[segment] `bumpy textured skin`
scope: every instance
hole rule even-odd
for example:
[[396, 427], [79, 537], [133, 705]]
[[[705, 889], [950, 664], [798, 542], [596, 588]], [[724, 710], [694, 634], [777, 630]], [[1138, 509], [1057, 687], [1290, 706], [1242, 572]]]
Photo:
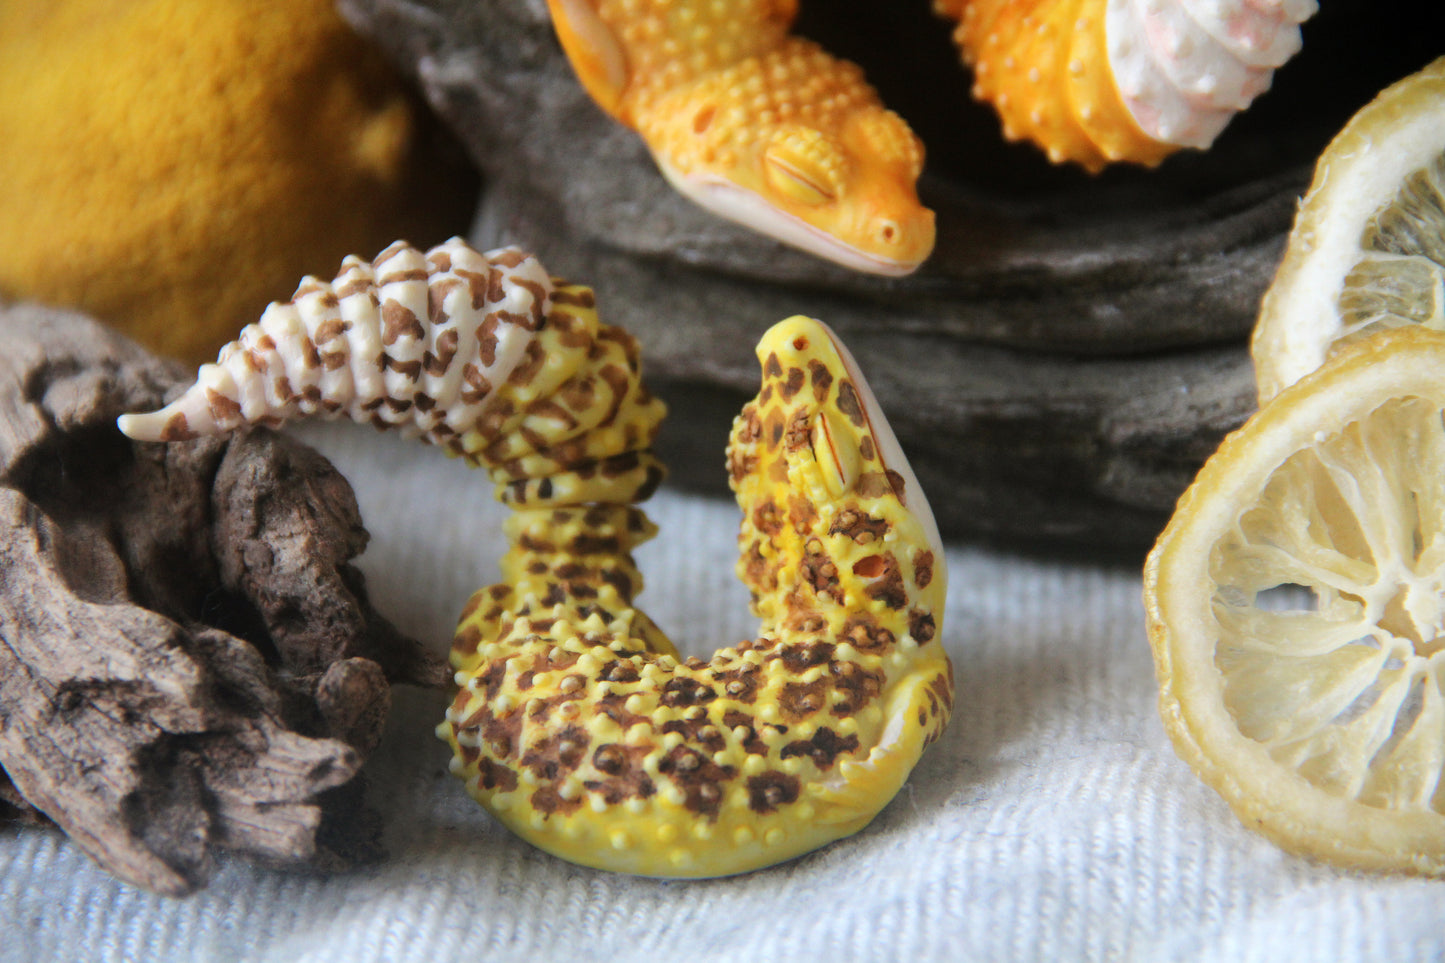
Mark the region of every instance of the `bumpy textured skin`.
[[260, 320], [223, 348], [216, 364], [202, 365], [196, 383], [159, 412], [121, 415], [119, 428], [136, 440], [171, 441], [227, 432], [252, 424], [274, 426], [294, 417], [348, 418], [419, 437], [489, 472], [501, 501], [522, 507], [540, 502], [627, 502], [648, 496], [662, 480], [664, 470], [649, 448], [666, 408], [641, 384], [639, 346], [629, 333], [599, 321], [592, 289], [551, 279], [533, 256], [508, 247], [481, 255], [457, 238], [424, 253], [397, 241], [371, 262], [348, 256], [334, 283], [305, 278], [291, 302], [271, 305]]
[[289, 302], [271, 304], [258, 322], [245, 327], [236, 340], [223, 346], [216, 363], [201, 366], [194, 386], [157, 413], [124, 416], [121, 429], [137, 439], [171, 441], [232, 430], [247, 424], [276, 425], [299, 414], [343, 418], [417, 434], [464, 454], [466, 433], [475, 429], [494, 389], [528, 358], [532, 340], [550, 311], [553, 282], [536, 258], [509, 247], [482, 254], [455, 238], [424, 253], [403, 242], [393, 243], [371, 262], [349, 255], [332, 282], [305, 277]]
[[934, 0], [937, 13], [960, 21], [954, 37], [974, 75], [974, 96], [995, 106], [1008, 139], [1033, 141], [1056, 163], [1075, 162], [1093, 172], [1116, 160], [1153, 166], [1182, 147], [1207, 148], [1231, 118], [1271, 85], [1273, 71], [1300, 49], [1299, 24], [1315, 12], [1315, 0]]
[[856, 65], [832, 57], [815, 44], [788, 34], [797, 6], [792, 0], [547, 0], [559, 37], [584, 87], [606, 111], [641, 134], [665, 174], [685, 194], [719, 214], [859, 270], [895, 275], [912, 271], [931, 251], [934, 239], [933, 213], [920, 205], [914, 186], [924, 163], [922, 145], [900, 117], [885, 108]]
[[762, 622], [760, 636], [702, 659], [683, 660], [632, 603], [642, 583], [629, 552], [653, 532], [639, 511], [624, 505], [558, 505], [515, 514], [507, 524], [513, 547], [503, 562], [505, 582], [477, 592], [461, 622], [452, 655], [462, 686], [439, 732], [456, 750], [453, 766], [480, 802], [517, 833], [547, 851], [584, 865], [645, 875], [698, 877], [739, 873], [787, 859], [859, 830], [895, 795], [927, 744], [939, 736], [952, 706], [951, 666], [936, 635], [946, 593], [943, 561], [927, 525], [904, 504], [906, 476], [887, 465], [866, 390], [861, 394], [825, 326], [796, 317], [771, 329], [758, 348], [764, 384], [735, 422], [727, 455], [731, 482], [744, 513], [739, 570]]
[[[938, 637], [946, 587], [943, 553], [926, 502], [853, 359], [822, 323], [797, 317], [774, 326], [758, 347], [764, 383], [734, 423], [726, 462], [743, 516], [738, 568], [761, 622], [761, 635], [702, 660], [681, 660], [670, 640], [633, 604], [644, 583], [631, 553], [656, 530], [634, 503], [650, 497], [664, 475], [650, 448], [665, 410], [643, 385], [637, 341], [598, 319], [591, 290], [557, 281], [539, 289], [535, 260], [509, 249], [482, 256], [453, 242], [425, 255], [397, 244], [372, 265], [348, 260], [341, 288], [308, 279], [294, 303], [274, 309], [287, 323], [289, 367], [264, 322], [226, 350], [223, 365], [233, 392], [195, 386], [162, 412], [121, 419], [129, 434], [161, 440], [226, 431], [291, 415], [396, 410], [377, 427], [403, 427], [488, 470], [501, 500], [511, 505], [501, 583], [477, 591], [463, 613], [451, 651], [459, 690], [437, 733], [454, 748], [453, 768], [481, 804], [515, 832], [547, 851], [588, 866], [657, 876], [712, 876], [743, 872], [790, 858], [861, 829], [892, 798], [952, 710], [952, 669]], [[396, 341], [359, 323], [324, 339], [350, 296], [397, 320], [432, 305], [417, 337], [434, 347], [440, 333], [475, 324], [479, 333], [451, 363], [486, 368], [495, 361], [499, 305], [509, 305], [524, 339], [507, 371], [497, 371], [481, 406], [457, 393], [445, 413], [418, 401], [428, 368], [424, 359], [403, 378], [381, 378], [382, 406], [357, 391], [358, 377], [317, 382], [317, 391], [267, 393], [283, 375], [295, 382], [366, 361], [378, 373], [394, 372]], [[462, 271], [488, 282], [456, 287]]]

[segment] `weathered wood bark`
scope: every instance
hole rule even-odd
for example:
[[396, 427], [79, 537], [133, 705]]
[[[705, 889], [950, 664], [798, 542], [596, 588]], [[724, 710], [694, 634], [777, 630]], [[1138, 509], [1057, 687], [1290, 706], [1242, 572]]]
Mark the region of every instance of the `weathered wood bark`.
[[360, 803], [359, 768], [379, 738], [393, 681], [441, 685], [446, 669], [369, 607], [361, 575], [347, 563], [367, 542], [350, 488], [322, 457], [270, 431], [171, 445], [132, 444], [113, 425], [118, 413], [155, 407], [184, 374], [82, 317], [25, 305], [0, 308], [0, 816], [44, 814], [113, 874], [157, 892], [180, 895], [204, 884], [219, 847], [275, 863], [340, 865], [375, 854], [377, 828]]
[[803, 0], [798, 30], [857, 63], [924, 140], [930, 155], [920, 194], [939, 214], [939, 248], [916, 277], [893, 281], [853, 275], [701, 212], [665, 185], [638, 137], [606, 117], [579, 87], [554, 38], [542, 0], [338, 0], [343, 13], [412, 74], [487, 177], [472, 241], [527, 245], [555, 272], [596, 286], [605, 315], [642, 339], [650, 379], [674, 408], [662, 449], [676, 480], [721, 488], [720, 445], [737, 403], [757, 385], [750, 345], [770, 324], [796, 312], [820, 317], [842, 333], [867, 370], [946, 531], [1137, 547], [1150, 541], [1199, 463], [1254, 404], [1244, 343], [1317, 153], [1348, 116], [1382, 87], [1439, 54], [1437, 37], [1416, 27], [1432, 7], [1413, 0], [1387, 18], [1361, 0], [1331, 0], [1305, 28], [1304, 51], [1276, 76], [1275, 89], [1234, 122], [1211, 152], [1177, 154], [1156, 171], [1117, 168], [1098, 177], [1050, 166], [1036, 148], [1005, 143], [993, 112], [968, 97], [970, 80], [929, 0]]

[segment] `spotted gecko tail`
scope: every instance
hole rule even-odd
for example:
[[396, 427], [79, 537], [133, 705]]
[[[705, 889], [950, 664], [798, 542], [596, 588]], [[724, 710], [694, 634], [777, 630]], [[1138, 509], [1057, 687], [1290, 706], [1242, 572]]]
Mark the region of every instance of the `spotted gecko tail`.
[[455, 238], [424, 253], [402, 242], [394, 243], [371, 262], [348, 256], [333, 282], [306, 277], [289, 302], [271, 304], [260, 319], [223, 348], [216, 363], [200, 367], [195, 385], [158, 412], [121, 416], [120, 430], [136, 440], [169, 441], [227, 432], [251, 424], [275, 425], [298, 416], [344, 417], [381, 428], [392, 428], [445, 445], [477, 426], [494, 390], [520, 366], [550, 310], [554, 284], [537, 258], [510, 247], [481, 254]]

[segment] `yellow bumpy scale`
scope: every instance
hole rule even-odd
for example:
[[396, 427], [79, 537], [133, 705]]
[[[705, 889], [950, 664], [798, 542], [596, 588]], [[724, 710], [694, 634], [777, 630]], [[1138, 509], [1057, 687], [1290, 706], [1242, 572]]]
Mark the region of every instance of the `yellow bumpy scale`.
[[640, 346], [629, 332], [600, 321], [591, 288], [558, 281], [546, 322], [527, 346], [523, 360], [494, 391], [477, 425], [446, 444], [446, 450], [488, 470], [502, 502], [521, 508], [592, 503], [624, 504], [649, 498], [666, 473], [650, 448], [666, 410], [661, 401], [652, 396], [641, 380]]
[[585, 88], [604, 109], [642, 135], [662, 172], [680, 192], [705, 208], [793, 246], [860, 271], [888, 275], [910, 274], [930, 253], [934, 242], [934, 214], [919, 203], [915, 186], [923, 164], [922, 146], [903, 120], [885, 108], [857, 65], [834, 58], [815, 44], [788, 34], [797, 6], [792, 0], [749, 0], [724, 4], [703, 0], [547, 0], [560, 40]]
[[639, 510], [623, 504], [574, 504], [566, 497], [512, 516], [506, 529], [514, 545], [503, 562], [504, 582], [476, 593], [460, 624], [452, 656], [461, 687], [439, 732], [455, 749], [454, 768], [482, 804], [514, 832], [550, 852], [582, 865], [655, 876], [701, 877], [745, 872], [798, 855], [861, 829], [896, 794], [926, 745], [939, 735], [952, 707], [952, 670], [937, 635], [946, 590], [943, 557], [930, 512], [855, 363], [825, 325], [796, 317], [773, 327], [759, 346], [764, 384], [735, 422], [727, 456], [731, 480], [744, 514], [739, 568], [762, 622], [760, 638], [721, 650], [709, 660], [681, 660], [665, 637], [632, 604], [642, 582], [629, 553], [654, 531]]

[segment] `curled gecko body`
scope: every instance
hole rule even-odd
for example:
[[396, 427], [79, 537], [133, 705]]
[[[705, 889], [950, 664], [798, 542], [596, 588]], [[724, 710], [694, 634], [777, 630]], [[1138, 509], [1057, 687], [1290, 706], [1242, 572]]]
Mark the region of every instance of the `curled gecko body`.
[[590, 289], [549, 278], [532, 257], [508, 249], [480, 255], [456, 241], [424, 253], [396, 245], [371, 264], [349, 259], [335, 284], [306, 280], [291, 304], [274, 306], [165, 410], [121, 419], [133, 438], [176, 439], [306, 414], [341, 417], [416, 433], [487, 470], [510, 508], [501, 582], [476, 591], [462, 614], [451, 652], [458, 689], [437, 732], [453, 749], [452, 769], [486, 810], [534, 845], [579, 864], [644, 875], [690, 877], [737, 874], [791, 858], [861, 829], [887, 804], [947, 721], [952, 706], [952, 670], [939, 636], [947, 582], [942, 545], [926, 500], [855, 359], [826, 324], [797, 316], [772, 327], [757, 346], [763, 383], [733, 423], [725, 464], [742, 513], [738, 568], [760, 623], [758, 635], [700, 659], [685, 659], [634, 602], [644, 583], [631, 551], [656, 531], [638, 506], [663, 478], [651, 445], [664, 410], [643, 385], [637, 343], [599, 319]]

